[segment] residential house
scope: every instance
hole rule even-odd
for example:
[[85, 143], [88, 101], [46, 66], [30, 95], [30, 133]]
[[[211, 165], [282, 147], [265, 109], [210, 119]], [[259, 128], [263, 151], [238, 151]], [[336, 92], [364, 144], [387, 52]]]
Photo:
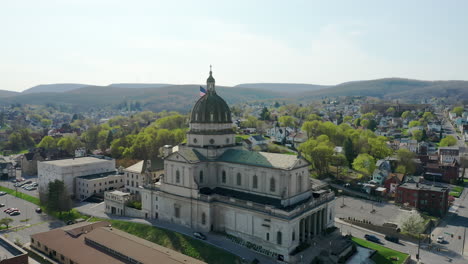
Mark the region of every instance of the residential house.
[[395, 202], [401, 204], [407, 204], [421, 211], [426, 212], [432, 215], [441, 217], [447, 213], [448, 209], [448, 188], [441, 186], [428, 185], [420, 183], [413, 183], [407, 182], [397, 187], [395, 198]]
[[26, 176], [34, 176], [38, 175], [38, 162], [44, 161], [46, 159], [46, 155], [45, 152], [39, 149], [36, 149], [31, 152], [24, 154], [21, 159], [21, 175]]
[[400, 173], [390, 173], [386, 179], [385, 180], [384, 185], [387, 191], [387, 194], [391, 197], [395, 197], [395, 195], [397, 187], [398, 186], [404, 182], [405, 176], [404, 174]]

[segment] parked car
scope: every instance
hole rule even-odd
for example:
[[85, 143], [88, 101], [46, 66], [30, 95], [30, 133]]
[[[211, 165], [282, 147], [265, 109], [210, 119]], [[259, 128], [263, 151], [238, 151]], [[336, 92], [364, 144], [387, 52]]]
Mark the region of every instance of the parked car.
[[386, 240], [391, 241], [389, 242], [399, 243], [399, 239], [398, 237], [386, 235], [385, 238]]
[[29, 185], [33, 187], [38, 187], [38, 183], [37, 182], [33, 182]]
[[13, 216], [20, 215], [20, 211], [14, 211], [9, 214], [11, 216]]
[[197, 238], [202, 240], [206, 240], [206, 236], [203, 234], [198, 232], [194, 232], [193, 234], [195, 238]]
[[380, 239], [377, 237], [373, 235], [368, 234], [364, 234], [366, 235], [364, 236], [366, 240], [377, 243], [380, 243]]
[[442, 236], [438, 236], [437, 240], [435, 241], [438, 243], [444, 243], [444, 237]]
[[0, 204], [0, 208], [3, 207], [5, 207], [5, 204], [1, 203]]
[[0, 196], [6, 195], [8, 193], [1, 191], [0, 194]]
[[18, 210], [18, 208], [7, 208], [9, 209], [5, 209], [4, 212], [8, 214], [13, 211], [16, 210]]
[[32, 182], [32, 180], [29, 180], [25, 181], [25, 184], [31, 184]]
[[42, 213], [42, 209], [40, 208], [36, 208], [35, 211], [37, 213]]

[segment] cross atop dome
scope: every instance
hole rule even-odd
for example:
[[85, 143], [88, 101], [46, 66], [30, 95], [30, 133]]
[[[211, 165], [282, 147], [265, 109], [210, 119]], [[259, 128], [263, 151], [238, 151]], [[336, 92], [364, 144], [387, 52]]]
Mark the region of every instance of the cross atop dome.
[[215, 80], [212, 75], [212, 65], [210, 65], [210, 69], [209, 76], [207, 80], [207, 89], [208, 93], [215, 93]]

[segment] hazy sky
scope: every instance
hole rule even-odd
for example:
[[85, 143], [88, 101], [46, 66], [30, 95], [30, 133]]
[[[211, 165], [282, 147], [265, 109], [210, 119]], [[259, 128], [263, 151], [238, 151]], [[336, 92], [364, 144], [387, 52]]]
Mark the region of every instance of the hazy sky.
[[204, 83], [212, 63], [217, 85], [232, 85], [248, 82], [286, 82], [324, 84], [335, 84], [346, 81], [387, 77], [401, 77], [434, 80], [439, 79], [468, 79], [468, 1], [417, 1], [402, 0], [381, 1], [375, 0], [307, 1], [258, 1], [254, 0], [210, 1], [197, 0], [189, 1], [166, 0], [162, 1], [74, 0], [23, 0], [13, 1], [1, 0], [0, 8], [0, 89], [20, 91], [39, 84], [67, 82], [105, 85], [120, 82], [171, 83], [177, 84]]

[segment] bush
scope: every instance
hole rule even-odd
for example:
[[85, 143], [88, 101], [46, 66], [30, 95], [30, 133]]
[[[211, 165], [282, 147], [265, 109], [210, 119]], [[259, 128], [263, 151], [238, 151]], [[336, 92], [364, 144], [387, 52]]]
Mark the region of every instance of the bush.
[[129, 201], [126, 206], [137, 209], [137, 210], [141, 210], [142, 208], [142, 203], [138, 201]]

